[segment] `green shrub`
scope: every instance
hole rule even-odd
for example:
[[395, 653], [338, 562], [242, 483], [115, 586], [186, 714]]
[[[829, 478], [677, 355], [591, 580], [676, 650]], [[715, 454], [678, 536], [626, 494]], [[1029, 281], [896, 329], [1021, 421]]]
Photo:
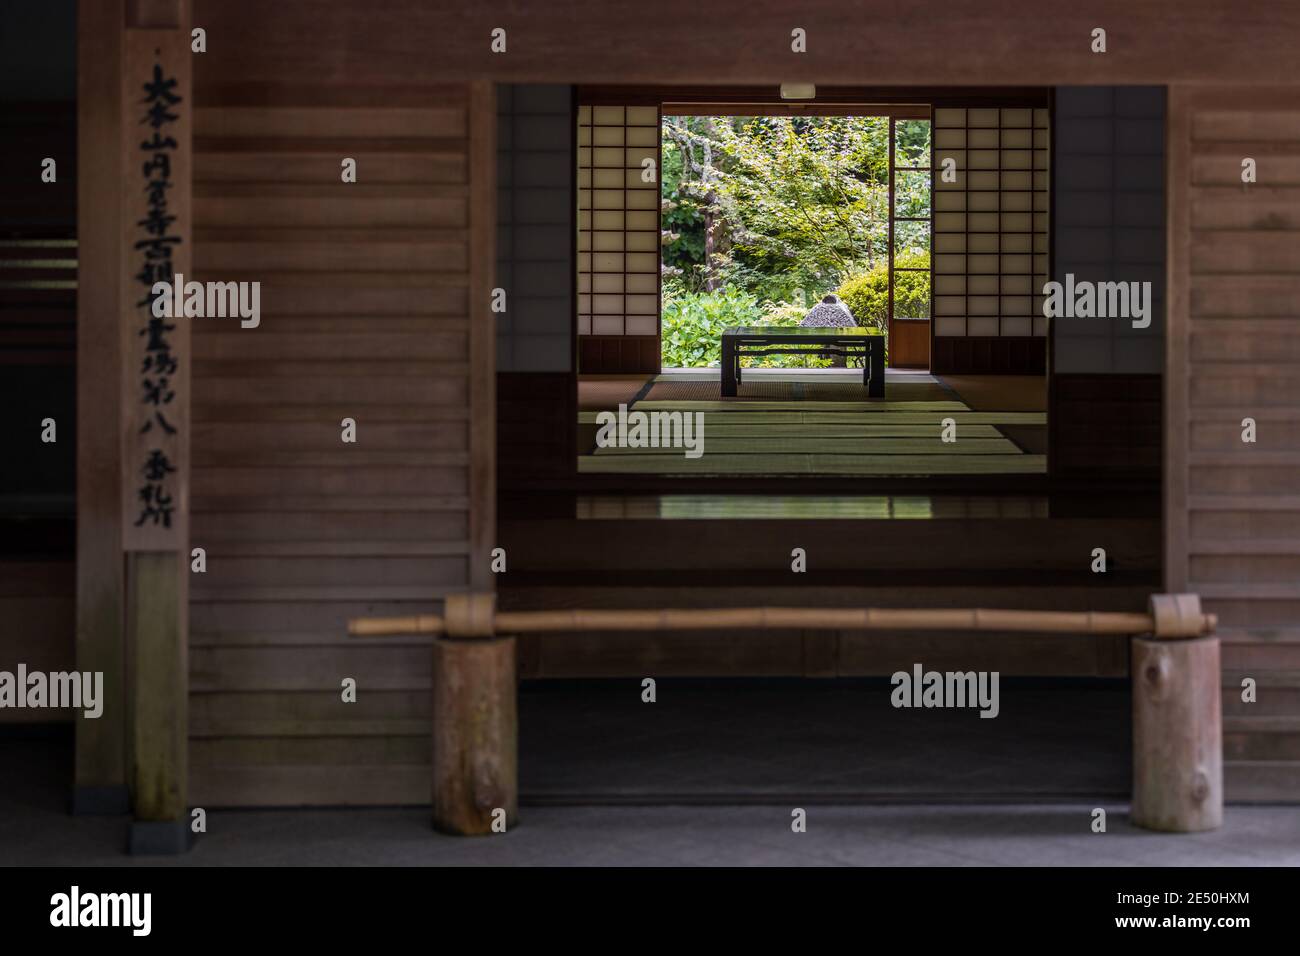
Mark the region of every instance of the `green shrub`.
[[[753, 324], [774, 327], [793, 327], [798, 326], [807, 313], [807, 307], [801, 302], [765, 302], [765, 311], [761, 318]], [[813, 368], [830, 367], [829, 359], [791, 355], [774, 355], [755, 359], [750, 358], [742, 359], [742, 367], [785, 368]]]
[[799, 303], [776, 302], [778, 303], [765, 303], [762, 315], [752, 324], [765, 326], [782, 327], [797, 326], [807, 313], [806, 307]]
[[748, 293], [737, 290], [724, 290], [710, 293], [682, 293], [663, 300], [661, 329], [662, 341], [662, 362], [665, 367], [719, 367], [721, 363], [721, 334], [727, 327], [753, 325], [759, 319], [761, 312], [757, 299]]
[[[883, 332], [887, 328], [888, 312], [888, 267], [883, 263], [867, 271], [858, 273], [847, 278], [836, 291], [854, 316], [860, 326], [877, 329]], [[905, 317], [928, 317], [930, 298], [930, 272], [895, 271], [895, 315]], [[922, 252], [899, 256], [894, 263], [897, 268], [929, 268], [929, 255]]]

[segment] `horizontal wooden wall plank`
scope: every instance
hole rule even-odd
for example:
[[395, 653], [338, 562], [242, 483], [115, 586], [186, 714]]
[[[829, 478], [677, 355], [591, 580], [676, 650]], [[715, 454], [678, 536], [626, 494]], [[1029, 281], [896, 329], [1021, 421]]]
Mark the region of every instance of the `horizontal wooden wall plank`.
[[193, 201], [195, 219], [208, 227], [233, 228], [266, 227], [347, 227], [352, 226], [457, 228], [467, 225], [466, 200], [459, 196], [420, 198], [351, 198], [348, 185], [339, 184], [337, 198], [304, 197], [279, 199], [271, 196], [206, 198], [196, 195]]
[[467, 229], [463, 227], [449, 228], [422, 226], [387, 228], [366, 225], [331, 227], [304, 227], [274, 224], [267, 226], [224, 226], [196, 223], [194, 233], [196, 246], [211, 243], [284, 243], [288, 244], [317, 243], [423, 243], [464, 242], [467, 238]]
[[377, 450], [394, 451], [464, 451], [468, 446], [467, 430], [463, 426], [443, 424], [369, 422], [362, 416], [357, 419], [358, 440], [354, 446], [341, 444], [339, 419], [309, 423], [221, 423], [201, 422], [193, 428], [193, 441], [210, 453], [310, 450], [319, 451]]
[[1191, 267], [1194, 274], [1200, 275], [1234, 273], [1240, 274], [1295, 273], [1300, 271], [1300, 246], [1293, 237], [1252, 230], [1223, 230], [1196, 234], [1191, 245]]
[[317, 495], [289, 495], [271, 494], [250, 498], [238, 495], [211, 494], [198, 501], [192, 509], [192, 513], [217, 515], [243, 511], [314, 514], [359, 511], [383, 511], [402, 514], [415, 512], [444, 511], [455, 513], [467, 511], [467, 498], [462, 494], [420, 495], [385, 495], [357, 494], [345, 496]]
[[[367, 141], [353, 144], [339, 144], [343, 149], [316, 152], [298, 151], [289, 152], [267, 148], [240, 150], [237, 143], [228, 151], [206, 150], [195, 155], [194, 182], [197, 187], [211, 188], [215, 184], [277, 183], [282, 184], [336, 183], [348, 187], [360, 184], [456, 184], [466, 182], [466, 160], [462, 144], [458, 143], [443, 151], [380, 151]], [[345, 157], [356, 160], [357, 183], [342, 183], [342, 161]]]
[[423, 109], [384, 107], [379, 109], [367, 107], [199, 107], [194, 110], [194, 136], [256, 137], [263, 136], [303, 137], [308, 136], [333, 136], [358, 138], [381, 137], [397, 138], [423, 136], [464, 137], [468, 131], [466, 110], [462, 106], [434, 107]]
[[427, 584], [431, 589], [456, 584], [465, 570], [464, 549], [458, 549], [431, 556], [411, 556], [398, 552], [377, 557], [297, 555], [291, 558], [263, 552], [264, 556], [232, 556], [215, 548], [216, 553], [208, 555], [206, 574], [202, 574], [202, 587], [206, 589], [224, 589], [247, 586], [282, 587], [338, 585], [360, 586], [369, 584], [395, 586]]
[[1245, 496], [1257, 496], [1262, 500], [1280, 496], [1287, 496], [1300, 489], [1295, 467], [1285, 465], [1278, 466], [1258, 465], [1247, 468], [1219, 465], [1202, 465], [1190, 471], [1189, 491], [1194, 496], [1220, 495]]
[[257, 347], [253, 354], [262, 360], [286, 359], [358, 360], [377, 359], [419, 359], [453, 361], [467, 352], [467, 340], [464, 332], [387, 333], [345, 332], [318, 335], [273, 331], [269, 320], [264, 328], [241, 330], [233, 320], [228, 324], [235, 327], [229, 332], [207, 332], [194, 345], [203, 360], [248, 359], [254, 332]]
[[[1300, 640], [1280, 641], [1250, 641], [1240, 640], [1232, 643], [1225, 642], [1222, 649], [1223, 653], [1222, 660], [1225, 667], [1263, 672], [1284, 668], [1300, 668]], [[1292, 720], [1300, 719], [1292, 716]]]
[[424, 716], [415, 718], [342, 719], [270, 718], [242, 719], [227, 717], [216, 720], [191, 721], [191, 737], [196, 738], [262, 738], [382, 736], [420, 738], [428, 746], [431, 738], [429, 718]]
[[1231, 803], [1293, 803], [1300, 792], [1300, 761], [1244, 761], [1226, 760], [1224, 764], [1225, 800]]
[[1295, 626], [1300, 617], [1300, 601], [1285, 598], [1273, 599], [1218, 597], [1203, 597], [1203, 604], [1208, 611], [1219, 616], [1222, 629], [1226, 632], [1246, 632], [1256, 635], [1264, 635], [1283, 632]]
[[1229, 548], [1256, 545], [1262, 542], [1300, 540], [1300, 509], [1286, 510], [1224, 510], [1208, 512], [1197, 509], [1191, 511], [1189, 529], [1192, 540], [1203, 542], [1205, 546]]
[[452, 238], [441, 241], [370, 241], [336, 236], [333, 240], [293, 241], [204, 242], [195, 246], [193, 269], [205, 272], [227, 273], [255, 269], [260, 273], [284, 271], [327, 272], [338, 270], [415, 273], [418, 277], [429, 271], [464, 273], [468, 267], [464, 239]]
[[422, 721], [427, 731], [431, 713], [429, 694], [422, 690], [393, 691], [375, 690], [358, 694], [355, 702], [344, 704], [336, 687], [327, 690], [307, 691], [251, 691], [194, 693], [191, 698], [191, 720], [194, 726], [204, 728], [204, 736], [216, 736], [223, 725], [229, 725], [234, 733], [242, 734], [248, 722], [285, 722], [309, 726], [326, 726], [334, 722], [354, 719], [364, 723], [407, 721]]
[[[469, 553], [468, 540], [444, 541], [374, 539], [353, 538], [348, 540], [272, 541], [255, 541], [238, 543], [218, 542], [207, 547], [207, 558], [216, 569], [222, 569], [224, 563], [236, 558], [275, 556], [281, 558], [319, 557], [324, 558], [364, 558], [427, 557], [456, 555], [463, 556]], [[213, 581], [220, 585], [223, 579], [219, 574]]]
[[[468, 372], [463, 363], [441, 359], [429, 360], [393, 360], [389, 359], [359, 360], [333, 357], [329, 358], [297, 360], [270, 357], [263, 359], [206, 359], [194, 362], [197, 374], [218, 378], [258, 378], [268, 376], [284, 377], [343, 376], [375, 377], [387, 374], [392, 377], [428, 377], [455, 378], [467, 376]], [[425, 324], [425, 334], [435, 331], [426, 320], [371, 320], [377, 325], [390, 326], [408, 322], [414, 325]], [[408, 334], [412, 329], [399, 327], [394, 334]], [[309, 329], [302, 334], [312, 334]]]
[[1192, 117], [1191, 134], [1194, 150], [1196, 144], [1203, 141], [1228, 140], [1241, 140], [1294, 143], [1300, 148], [1300, 111], [1293, 109], [1265, 110], [1254, 107], [1248, 100], [1244, 100], [1240, 109], [1230, 110], [1207, 109], [1194, 111]]
[[[442, 606], [430, 591], [413, 599], [383, 600], [365, 598], [352, 602], [340, 600], [313, 603], [309, 601], [245, 602], [234, 600], [196, 600], [191, 607], [191, 637], [208, 642], [237, 641], [237, 635], [250, 634], [319, 635], [346, 640], [346, 628], [349, 617], [370, 616], [398, 616], [436, 613]], [[268, 643], [278, 642], [269, 638]]]
[[[1262, 144], [1259, 140], [1247, 141], [1228, 141], [1236, 148], [1231, 152], [1216, 152], [1206, 155], [1197, 143], [1197, 155], [1192, 157], [1191, 181], [1194, 186], [1217, 186], [1230, 187], [1244, 191], [1258, 184], [1281, 186], [1300, 186], [1300, 142], [1283, 141], [1271, 144], [1274, 148], [1256, 157], [1254, 148]], [[1243, 158], [1255, 158], [1257, 182], [1253, 184], [1242, 183]], [[1278, 152], [1278, 146], [1287, 151]]]
[[252, 647], [190, 648], [190, 687], [197, 692], [219, 690], [263, 691], [332, 690], [341, 695], [341, 683], [344, 678], [356, 679], [358, 698], [369, 690], [427, 690], [431, 685], [431, 649], [427, 646], [387, 646], [381, 654], [367, 649], [362, 641], [348, 645], [323, 645], [313, 648], [292, 646]]
[[195, 380], [193, 391], [194, 406], [210, 407], [249, 403], [317, 406], [336, 405], [352, 409], [352, 417], [356, 417], [356, 411], [374, 403], [422, 406], [451, 405], [463, 400], [467, 382], [462, 378], [445, 380], [412, 378], [370, 378], [363, 376], [324, 378], [297, 377], [283, 380], [275, 377]]
[[191, 587], [191, 603], [269, 603], [278, 604], [288, 602], [416, 602], [452, 593], [462, 593], [468, 589], [459, 585], [438, 589], [426, 584], [418, 586], [404, 585], [384, 585], [342, 586], [338, 585], [266, 587], [253, 585], [217, 588], [199, 584]]
[[1277, 275], [1241, 275], [1193, 276], [1191, 284], [1191, 313], [1194, 319], [1201, 316], [1224, 317], [1257, 317], [1280, 316], [1290, 318], [1296, 317], [1296, 305], [1300, 298], [1300, 275], [1281, 274]]
[[1254, 583], [1246, 581], [1221, 581], [1192, 579], [1191, 590], [1205, 598], [1224, 599], [1300, 600], [1300, 581], [1293, 577], [1289, 580]]
[[[1190, 397], [1193, 406], [1213, 406], [1251, 404], [1262, 406], [1283, 406], [1291, 409], [1300, 403], [1300, 378], [1287, 372], [1282, 374], [1260, 375], [1249, 377], [1226, 375], [1217, 376], [1204, 374], [1194, 375], [1190, 382]], [[1198, 366], [1197, 371], [1201, 371], [1205, 366]]]
[[271, 766], [338, 765], [382, 772], [384, 765], [398, 764], [415, 765], [431, 762], [431, 742], [427, 724], [423, 736], [391, 735], [382, 724], [374, 728], [377, 732], [365, 736], [347, 734], [324, 737], [263, 737], [253, 738], [238, 736], [192, 739], [190, 748], [191, 761], [198, 766]]
[[192, 801], [209, 808], [261, 806], [405, 806], [426, 805], [431, 802], [431, 777], [428, 765], [360, 766], [354, 769], [339, 765], [305, 766], [191, 765], [189, 785]]
[[1256, 374], [1286, 374], [1291, 371], [1290, 363], [1300, 364], [1300, 338], [1291, 334], [1290, 327], [1295, 320], [1284, 318], [1234, 318], [1195, 321], [1190, 338], [1190, 360], [1198, 363], [1204, 374], [1225, 374], [1246, 377]]
[[193, 454], [193, 468], [226, 467], [241, 467], [245, 468], [270, 467], [331, 469], [350, 469], [362, 467], [410, 468], [434, 466], [451, 466], [460, 467], [466, 465], [469, 457], [466, 451], [377, 451], [343, 445], [336, 451], [301, 450], [280, 451], [218, 452], [206, 451]]
[[466, 487], [466, 473], [464, 467], [412, 467], [396, 468], [362, 467], [328, 470], [312, 468], [226, 468], [209, 467], [196, 470], [192, 484], [194, 497], [216, 494], [249, 496], [270, 495], [346, 495], [353, 492], [375, 495], [393, 494], [400, 495], [439, 492], [462, 494]]
[[1300, 595], [1300, 554], [1295, 550], [1244, 548], [1234, 554], [1219, 552], [1211, 553], [1201, 552], [1192, 554], [1189, 565], [1192, 574], [1198, 582], [1220, 584], [1225, 587], [1242, 586], [1257, 589], [1294, 585], [1296, 595]]

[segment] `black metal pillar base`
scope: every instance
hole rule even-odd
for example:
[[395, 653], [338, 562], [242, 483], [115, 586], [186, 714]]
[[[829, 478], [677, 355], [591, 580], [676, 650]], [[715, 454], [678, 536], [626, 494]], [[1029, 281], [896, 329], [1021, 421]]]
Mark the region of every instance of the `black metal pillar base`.
[[119, 786], [78, 786], [73, 788], [70, 804], [70, 813], [74, 815], [124, 815], [130, 812], [129, 792], [125, 785]]
[[131, 855], [179, 855], [189, 852], [194, 842], [194, 836], [186, 820], [172, 821], [140, 821], [136, 820], [131, 822], [128, 832], [127, 853]]

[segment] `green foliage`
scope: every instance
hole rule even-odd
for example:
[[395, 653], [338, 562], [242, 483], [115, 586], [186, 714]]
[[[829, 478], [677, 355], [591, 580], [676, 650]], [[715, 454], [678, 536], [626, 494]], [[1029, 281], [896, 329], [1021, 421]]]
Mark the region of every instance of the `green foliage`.
[[[665, 116], [662, 128], [662, 254], [665, 278], [686, 292], [712, 291], [724, 285], [741, 288], [761, 300], [790, 302], [801, 292], [813, 301], [853, 274], [871, 269], [887, 257], [889, 122], [883, 117]], [[925, 219], [930, 215], [929, 172], [900, 170], [895, 178], [897, 216]], [[905, 166], [928, 166], [930, 153], [930, 123], [924, 119], [896, 123], [897, 160]], [[900, 252], [928, 250], [928, 222], [899, 221], [895, 238]]]
[[[720, 365], [720, 333], [730, 325], [796, 325], [824, 292], [838, 291], [861, 326], [885, 330], [888, 303], [889, 121], [883, 117], [665, 116], [662, 124], [661, 219], [663, 361], [666, 367]], [[895, 175], [895, 231], [896, 266], [929, 269], [930, 172], [900, 168]], [[896, 159], [901, 167], [927, 167], [932, 163], [929, 120], [903, 120], [895, 124]], [[895, 272], [895, 315], [928, 317], [930, 294], [928, 272]], [[827, 360], [792, 357], [764, 358], [763, 366], [823, 367]]]
[[[661, 197], [662, 260], [665, 281], [673, 281], [682, 292], [702, 292], [707, 276], [704, 261], [706, 220], [711, 204], [707, 198], [708, 190], [701, 180], [703, 169], [702, 158], [693, 157], [693, 146], [700, 139], [707, 143], [705, 117], [674, 117], [672, 126], [665, 118], [662, 138]], [[675, 138], [670, 133], [680, 130]]]
[[664, 367], [719, 367], [721, 363], [721, 333], [728, 327], [755, 324], [761, 312], [757, 299], [752, 295], [741, 290], [729, 289], [710, 293], [685, 293], [664, 300], [662, 310], [662, 359]]
[[[797, 326], [807, 312], [803, 301], [760, 304], [752, 295], [738, 290], [724, 290], [711, 293], [682, 293], [664, 299], [662, 325], [662, 359], [664, 367], [718, 367], [721, 363], [721, 334], [727, 328], [734, 326], [765, 326], [782, 327]], [[778, 355], [757, 359], [743, 359], [745, 367], [794, 368], [830, 368], [830, 361], [826, 358]]]
[[724, 125], [717, 128], [724, 164], [716, 186], [722, 216], [730, 232], [731, 249], [718, 265], [727, 282], [739, 284], [766, 299], [787, 300], [801, 289], [813, 295], [836, 284], [838, 278], [862, 263], [873, 263], [883, 256], [888, 208], [887, 121], [882, 118], [824, 117], [752, 117], [737, 129]]
[[[886, 265], [882, 263], [873, 268], [853, 275], [843, 282], [836, 291], [852, 313], [859, 326], [885, 331], [888, 319], [888, 274]], [[929, 256], [924, 251], [897, 256], [895, 263], [895, 315], [905, 317], [929, 317], [930, 299], [930, 276], [928, 271], [917, 272], [897, 271], [907, 269], [929, 269]]]

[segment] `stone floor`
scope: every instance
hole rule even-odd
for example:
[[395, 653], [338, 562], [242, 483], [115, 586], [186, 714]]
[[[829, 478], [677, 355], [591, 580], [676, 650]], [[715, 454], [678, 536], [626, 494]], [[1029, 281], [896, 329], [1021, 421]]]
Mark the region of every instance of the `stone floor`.
[[[956, 866], [1300, 865], [1300, 807], [1228, 807], [1224, 828], [1207, 834], [1169, 835], [1135, 829], [1127, 820], [1128, 759], [1126, 694], [1117, 685], [1003, 680], [1000, 718], [981, 721], [973, 711], [896, 712], [880, 699], [884, 686], [873, 682], [783, 683], [660, 682], [658, 703], [641, 704], [637, 682], [526, 685], [521, 697], [521, 824], [504, 835], [469, 839], [434, 834], [425, 808], [393, 809], [210, 811], [206, 833], [188, 857], [134, 860], [123, 855], [127, 818], [70, 817], [66, 812], [72, 746], [66, 731], [0, 735], [0, 865], [106, 865], [169, 863], [188, 865], [871, 865]], [[1091, 832], [1093, 809], [1107, 810], [1107, 833]], [[807, 811], [807, 832], [791, 832], [792, 809]]]
[[424, 810], [272, 811], [212, 812], [208, 819], [209, 830], [186, 857], [133, 859], [121, 853], [127, 821], [115, 818], [71, 818], [52, 808], [4, 808], [0, 823], [0, 865], [234, 865], [271, 866], [426, 865], [595, 866], [979, 866], [1300, 866], [1300, 808], [1229, 807], [1224, 828], [1212, 833], [1191, 835], [1155, 834], [1129, 826], [1123, 805], [1108, 806], [1108, 833], [1091, 833], [1092, 806], [999, 805], [995, 806], [809, 806], [806, 833], [792, 833], [789, 808], [772, 806], [644, 807], [524, 807], [519, 827], [498, 837], [458, 838], [432, 833]]

